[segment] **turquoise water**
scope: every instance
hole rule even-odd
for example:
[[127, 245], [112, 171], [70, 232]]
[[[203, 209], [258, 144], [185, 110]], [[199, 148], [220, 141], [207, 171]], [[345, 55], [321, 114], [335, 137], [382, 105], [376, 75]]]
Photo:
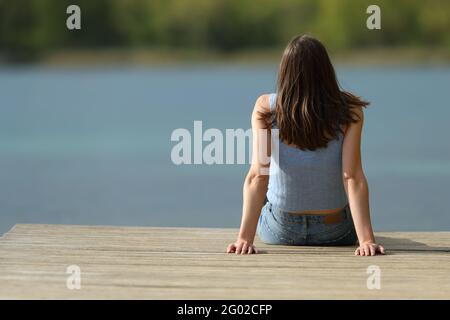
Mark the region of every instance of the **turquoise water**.
[[[0, 234], [16, 223], [59, 223], [115, 225], [235, 227], [239, 226], [241, 211], [241, 187], [248, 165], [204, 165], [176, 166], [171, 162], [170, 153], [175, 143], [170, 141], [171, 132], [177, 128], [193, 129], [193, 120], [203, 120], [203, 128], [249, 128], [249, 118], [255, 99], [260, 94], [273, 91], [276, 77], [276, 66], [207, 65], [201, 66], [178, 66], [151, 68], [80, 69], [0, 68]], [[450, 158], [449, 126], [450, 114], [450, 68], [409, 67], [405, 68], [337, 68], [342, 87], [354, 91], [373, 103], [366, 113], [363, 141], [363, 160], [369, 184], [373, 222], [376, 230], [449, 230]]]

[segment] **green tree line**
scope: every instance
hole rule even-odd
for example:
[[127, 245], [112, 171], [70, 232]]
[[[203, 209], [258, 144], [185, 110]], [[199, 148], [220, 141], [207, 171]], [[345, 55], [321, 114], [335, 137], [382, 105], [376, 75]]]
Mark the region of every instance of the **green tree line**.
[[[152, 48], [210, 50], [229, 52], [246, 49], [281, 47], [293, 36], [302, 33], [310, 33], [318, 37], [330, 48], [336, 50], [386, 46], [391, 47], [404, 46], [450, 48], [450, 1], [444, 0], [237, 0], [0, 0], [0, 55], [10, 60], [20, 61], [37, 59], [42, 55], [53, 50], [88, 48]], [[81, 7], [82, 30], [71, 31], [66, 28], [66, 7], [75, 3]], [[377, 4], [381, 9], [381, 30], [367, 30], [366, 25], [367, 16], [366, 8], [372, 4]]]

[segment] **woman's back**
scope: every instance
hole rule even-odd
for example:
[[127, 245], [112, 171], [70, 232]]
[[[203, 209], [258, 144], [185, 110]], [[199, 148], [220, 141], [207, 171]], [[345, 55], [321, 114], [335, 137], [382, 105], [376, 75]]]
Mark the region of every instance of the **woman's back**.
[[[344, 135], [339, 133], [337, 139], [330, 140], [326, 148], [320, 148], [313, 151], [306, 150], [302, 150], [296, 147], [288, 145], [279, 140], [272, 143], [272, 153], [270, 167], [270, 172], [267, 198], [272, 205], [285, 211], [293, 212], [304, 211], [325, 210], [343, 208], [348, 202], [342, 179], [342, 146]], [[270, 108], [273, 112], [275, 107], [276, 94], [271, 94], [269, 100]], [[274, 134], [272, 139], [277, 139]]]
[[[364, 119], [362, 109], [369, 103], [340, 88], [335, 72], [325, 48], [317, 39], [305, 35], [293, 38], [284, 50], [279, 68], [276, 94], [262, 95], [257, 99], [252, 114], [253, 149], [251, 166], [245, 179], [243, 191], [243, 211], [240, 231], [236, 242], [229, 245], [226, 252], [242, 254], [258, 252], [252, 243], [256, 232], [266, 244], [293, 245], [354, 245], [358, 239], [360, 246], [355, 250], [355, 255], [374, 255], [378, 252], [384, 253], [384, 247], [376, 245], [370, 219], [367, 182], [362, 167], [360, 149], [362, 128]], [[270, 154], [270, 167], [267, 171], [267, 158]]]

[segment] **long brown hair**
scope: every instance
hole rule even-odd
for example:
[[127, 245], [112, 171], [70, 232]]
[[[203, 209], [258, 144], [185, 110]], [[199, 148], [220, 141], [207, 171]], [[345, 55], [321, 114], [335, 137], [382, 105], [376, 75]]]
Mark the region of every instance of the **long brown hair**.
[[264, 113], [263, 117], [267, 123], [272, 125], [276, 124], [279, 131], [280, 140], [290, 145], [294, 145], [303, 150], [313, 150], [326, 147], [329, 141], [337, 138], [339, 132], [343, 133], [342, 126], [359, 120], [358, 115], [354, 112], [354, 108], [366, 107], [369, 103], [348, 92], [341, 90], [333, 67], [325, 47], [319, 40], [307, 35], [294, 37], [287, 46], [283, 54], [278, 73], [276, 105], [273, 112]]

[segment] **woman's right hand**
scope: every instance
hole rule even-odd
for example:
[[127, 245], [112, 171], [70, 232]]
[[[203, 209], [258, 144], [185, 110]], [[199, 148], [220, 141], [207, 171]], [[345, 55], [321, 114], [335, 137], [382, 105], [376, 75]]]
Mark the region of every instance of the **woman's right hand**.
[[244, 254], [256, 254], [259, 252], [258, 251], [252, 242], [247, 240], [242, 239], [238, 239], [235, 243], [232, 243], [228, 245], [227, 249], [227, 253]]
[[364, 242], [361, 244], [359, 246], [355, 251], [355, 255], [360, 256], [374, 256], [378, 254], [384, 255], [385, 251], [384, 247], [371, 241], [366, 241], [368, 242]]

